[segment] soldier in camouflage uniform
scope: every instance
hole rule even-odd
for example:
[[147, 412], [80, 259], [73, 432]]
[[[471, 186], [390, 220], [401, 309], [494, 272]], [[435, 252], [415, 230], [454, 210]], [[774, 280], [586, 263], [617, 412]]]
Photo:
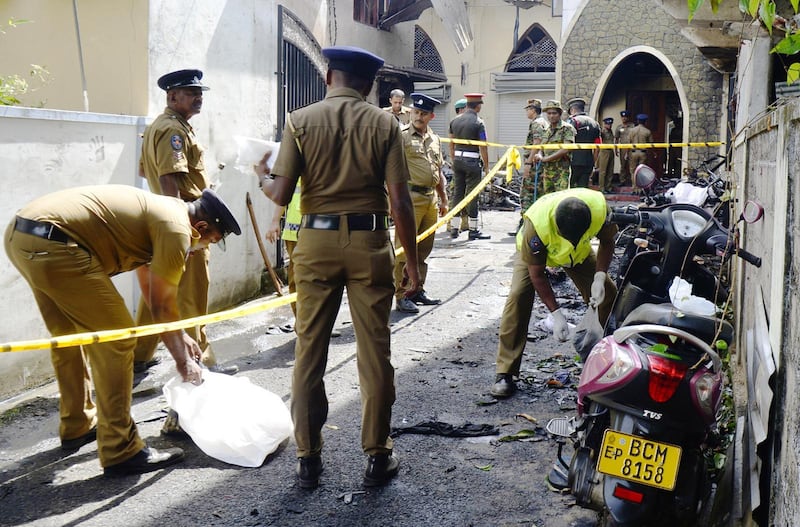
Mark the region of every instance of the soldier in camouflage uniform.
[[[533, 159], [535, 163], [539, 164], [540, 177], [542, 181], [542, 195], [569, 188], [570, 174], [570, 154], [568, 149], [543, 149], [536, 152]], [[574, 143], [576, 131], [573, 126], [561, 120], [563, 110], [559, 101], [555, 100], [548, 100], [542, 108], [550, 126], [541, 130], [538, 138], [541, 144], [563, 144]]]
[[[521, 184], [520, 195], [521, 214], [525, 212], [542, 192], [541, 178], [537, 178], [535, 170], [531, 170], [534, 166], [533, 157], [536, 151], [534, 150], [527, 150], [525, 156], [525, 162]], [[529, 99], [525, 109], [530, 122], [525, 145], [539, 144], [541, 141], [541, 135], [543, 131], [549, 124], [541, 115], [541, 101], [538, 99]]]

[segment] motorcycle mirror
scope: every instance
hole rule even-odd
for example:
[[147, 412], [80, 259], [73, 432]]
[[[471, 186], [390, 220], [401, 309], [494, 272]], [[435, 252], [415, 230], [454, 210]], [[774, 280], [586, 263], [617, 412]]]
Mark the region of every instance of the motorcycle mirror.
[[754, 223], [758, 221], [763, 217], [764, 209], [762, 205], [757, 202], [753, 200], [748, 200], [745, 204], [742, 212], [739, 219], [740, 221], [744, 221], [749, 224]]
[[634, 179], [637, 187], [646, 190], [650, 189], [655, 183], [657, 179], [655, 171], [645, 164], [639, 164], [634, 171]]

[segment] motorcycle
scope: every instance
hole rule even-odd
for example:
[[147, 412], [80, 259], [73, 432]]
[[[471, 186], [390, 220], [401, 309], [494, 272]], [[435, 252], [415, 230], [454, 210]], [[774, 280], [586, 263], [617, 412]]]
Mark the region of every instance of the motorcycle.
[[[561, 441], [557, 461], [566, 469], [566, 485], [580, 506], [600, 511], [600, 526], [709, 525], [713, 481], [703, 457], [714, 441], [723, 385], [722, 359], [717, 351], [733, 343], [733, 328], [729, 323], [713, 315], [701, 315], [677, 308], [671, 301], [669, 290], [674, 279], [681, 278], [694, 285], [693, 294], [715, 302], [721, 298], [720, 284], [703, 265], [701, 257], [708, 253], [727, 258], [734, 254], [759, 267], [761, 259], [736, 246], [735, 237], [702, 208], [687, 204], [671, 204], [659, 207], [617, 208], [610, 214], [610, 222], [637, 225], [642, 242], [621, 283], [603, 337], [586, 356], [577, 392], [577, 417], [555, 418], [546, 427], [552, 435], [570, 440], [574, 449], [570, 461], [564, 460]], [[754, 202], [748, 202], [740, 219], [750, 223], [760, 219], [764, 209]]]

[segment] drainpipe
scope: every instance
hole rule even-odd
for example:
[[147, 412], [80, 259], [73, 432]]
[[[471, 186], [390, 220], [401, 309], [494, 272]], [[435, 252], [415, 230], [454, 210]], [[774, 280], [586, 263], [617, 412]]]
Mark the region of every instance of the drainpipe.
[[89, 112], [88, 90], [87, 89], [86, 79], [80, 32], [79, 23], [77, 0], [73, 0], [73, 6], [75, 27], [77, 39], [81, 77], [83, 93], [84, 111]]

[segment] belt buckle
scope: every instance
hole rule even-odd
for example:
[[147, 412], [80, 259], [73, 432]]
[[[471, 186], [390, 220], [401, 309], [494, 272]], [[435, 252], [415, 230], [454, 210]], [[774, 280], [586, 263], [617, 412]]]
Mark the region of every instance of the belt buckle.
[[373, 232], [377, 230], [377, 214], [372, 214], [372, 217], [373, 223], [371, 231], [373, 231]]

